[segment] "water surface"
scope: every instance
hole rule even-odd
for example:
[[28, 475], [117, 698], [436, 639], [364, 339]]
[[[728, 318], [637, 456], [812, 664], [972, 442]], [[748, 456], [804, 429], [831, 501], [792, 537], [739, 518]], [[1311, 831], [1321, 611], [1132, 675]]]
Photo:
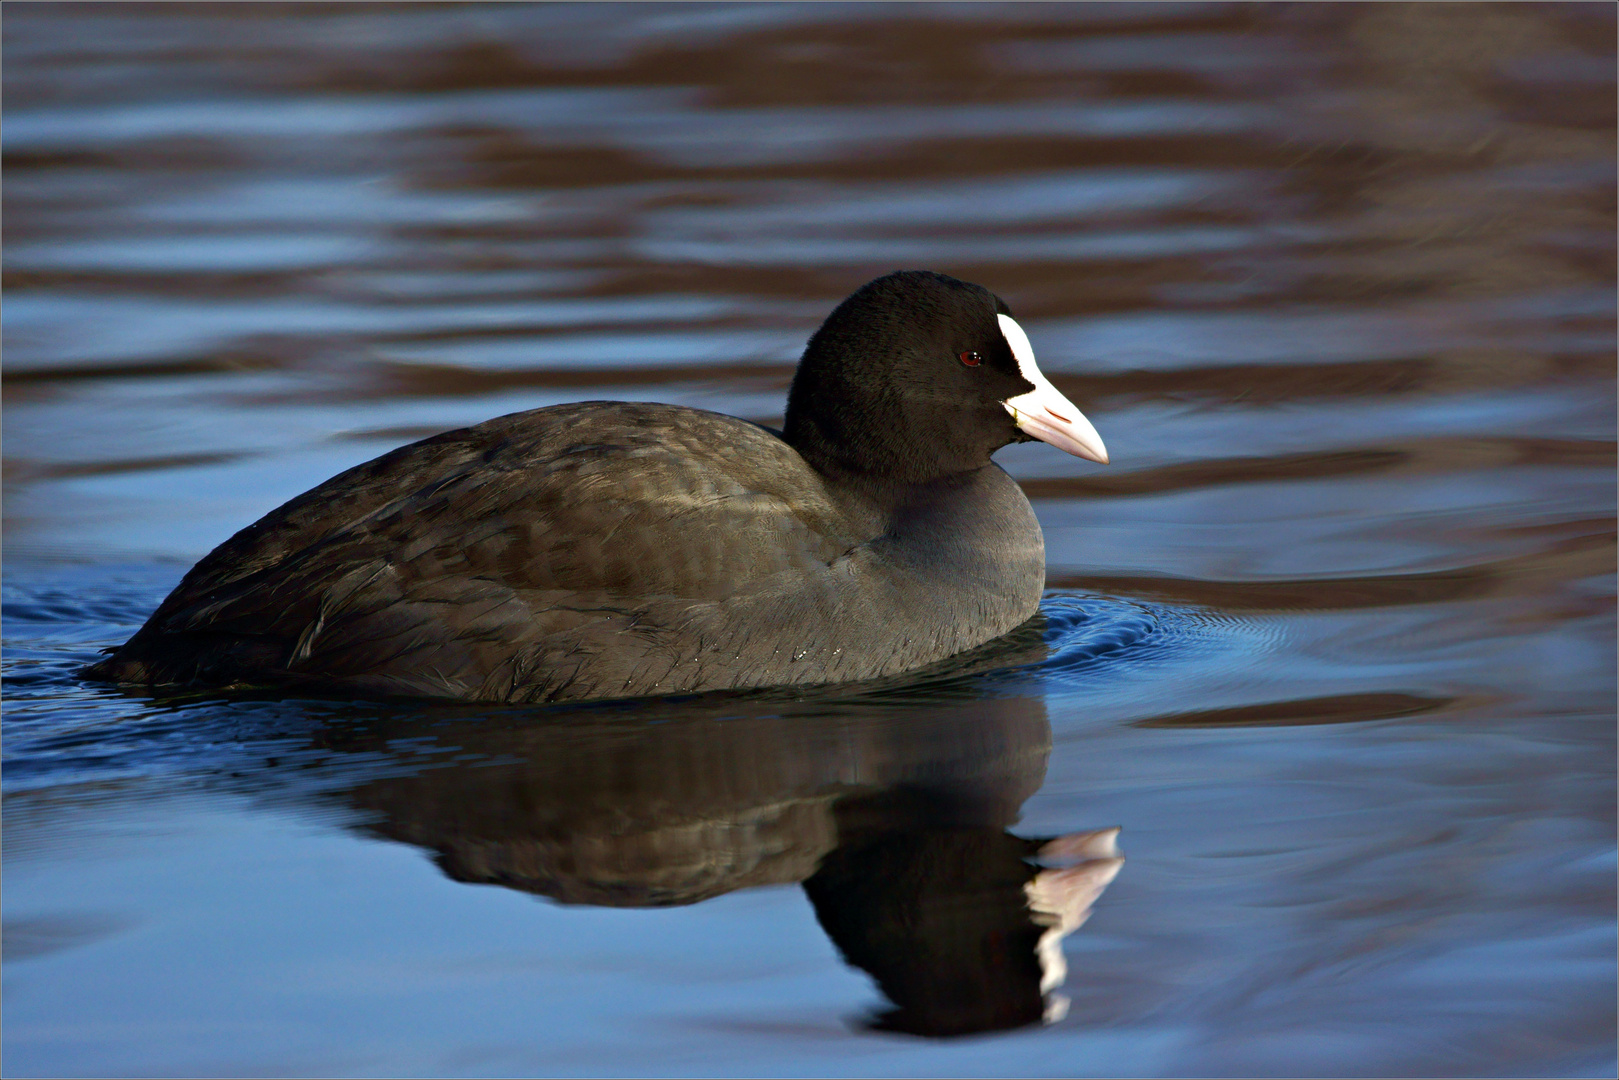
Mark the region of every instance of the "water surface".
[[[1575, 6], [424, 6], [8, 7], [4, 29], [5, 1053], [10, 1074], [1602, 1075], [1615, 1071], [1614, 9]], [[131, 634], [195, 558], [281, 501], [399, 443], [518, 409], [593, 398], [675, 401], [775, 424], [802, 343], [833, 304], [871, 276], [921, 266], [980, 282], [1009, 300], [1053, 380], [1088, 411], [1114, 456], [1104, 469], [1032, 444], [999, 455], [1033, 500], [1047, 537], [1049, 590], [1038, 626], [938, 670], [880, 686], [537, 710], [135, 694], [79, 682], [76, 668]]]

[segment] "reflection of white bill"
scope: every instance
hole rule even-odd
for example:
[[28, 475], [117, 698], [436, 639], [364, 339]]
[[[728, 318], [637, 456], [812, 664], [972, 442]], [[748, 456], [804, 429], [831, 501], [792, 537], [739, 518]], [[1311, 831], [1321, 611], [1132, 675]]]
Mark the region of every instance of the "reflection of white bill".
[[1119, 873], [1125, 861], [1119, 854], [1116, 842], [1120, 829], [1116, 828], [1071, 834], [1051, 840], [1039, 849], [1038, 858], [1047, 863], [1071, 864], [1042, 870], [1023, 887], [1035, 922], [1047, 928], [1038, 940], [1037, 951], [1042, 971], [1041, 992], [1047, 994], [1044, 1021], [1051, 1024], [1065, 1017], [1071, 1002], [1065, 995], [1050, 993], [1066, 981], [1067, 967], [1061, 944], [1064, 938], [1086, 922], [1097, 899]]

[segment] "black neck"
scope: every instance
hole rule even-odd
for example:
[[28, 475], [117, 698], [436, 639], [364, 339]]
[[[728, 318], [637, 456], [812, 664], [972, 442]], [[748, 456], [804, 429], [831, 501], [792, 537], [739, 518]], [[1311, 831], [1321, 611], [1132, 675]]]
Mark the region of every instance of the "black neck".
[[[963, 427], [971, 428], [973, 417], [951, 415], [935, 410], [909, 410], [903, 402], [893, 402], [879, 412], [834, 387], [807, 385], [801, 370], [789, 397], [782, 437], [816, 470], [832, 480], [869, 483], [878, 486], [891, 483], [903, 486], [928, 483], [979, 470], [990, 464], [993, 450], [982, 441], [963, 437]], [[830, 403], [830, 407], [810, 407], [818, 399]]]

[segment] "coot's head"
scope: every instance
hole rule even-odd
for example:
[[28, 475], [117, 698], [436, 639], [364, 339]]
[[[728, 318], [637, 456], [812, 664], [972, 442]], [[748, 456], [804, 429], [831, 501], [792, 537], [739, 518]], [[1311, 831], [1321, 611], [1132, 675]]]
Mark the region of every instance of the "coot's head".
[[1104, 463], [1109, 459], [1101, 439], [1085, 416], [1039, 372], [1029, 340], [1003, 301], [982, 287], [932, 272], [903, 270], [872, 281], [840, 304], [811, 338], [794, 379], [788, 403], [784, 436], [813, 466], [915, 483], [983, 467], [996, 449], [1013, 442], [1043, 440], [1080, 457]]

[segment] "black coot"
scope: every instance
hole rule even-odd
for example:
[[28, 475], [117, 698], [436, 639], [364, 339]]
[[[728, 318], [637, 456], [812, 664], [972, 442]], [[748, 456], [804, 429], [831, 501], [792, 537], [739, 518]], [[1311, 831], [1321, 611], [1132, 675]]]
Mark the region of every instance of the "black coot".
[[342, 473], [266, 515], [203, 558], [131, 640], [85, 672], [89, 677], [150, 686], [250, 688], [506, 701], [555, 701], [848, 681], [891, 675], [941, 659], [1004, 634], [1035, 614], [1044, 583], [1044, 540], [1027, 498], [989, 456], [1007, 443], [1039, 439], [1100, 463], [1108, 458], [1094, 427], [1038, 371], [1029, 341], [1000, 299], [981, 287], [931, 272], [906, 271], [875, 279], [839, 305], [810, 340], [793, 380], [782, 433], [719, 414], [663, 404], [588, 402], [517, 413], [413, 443]]

